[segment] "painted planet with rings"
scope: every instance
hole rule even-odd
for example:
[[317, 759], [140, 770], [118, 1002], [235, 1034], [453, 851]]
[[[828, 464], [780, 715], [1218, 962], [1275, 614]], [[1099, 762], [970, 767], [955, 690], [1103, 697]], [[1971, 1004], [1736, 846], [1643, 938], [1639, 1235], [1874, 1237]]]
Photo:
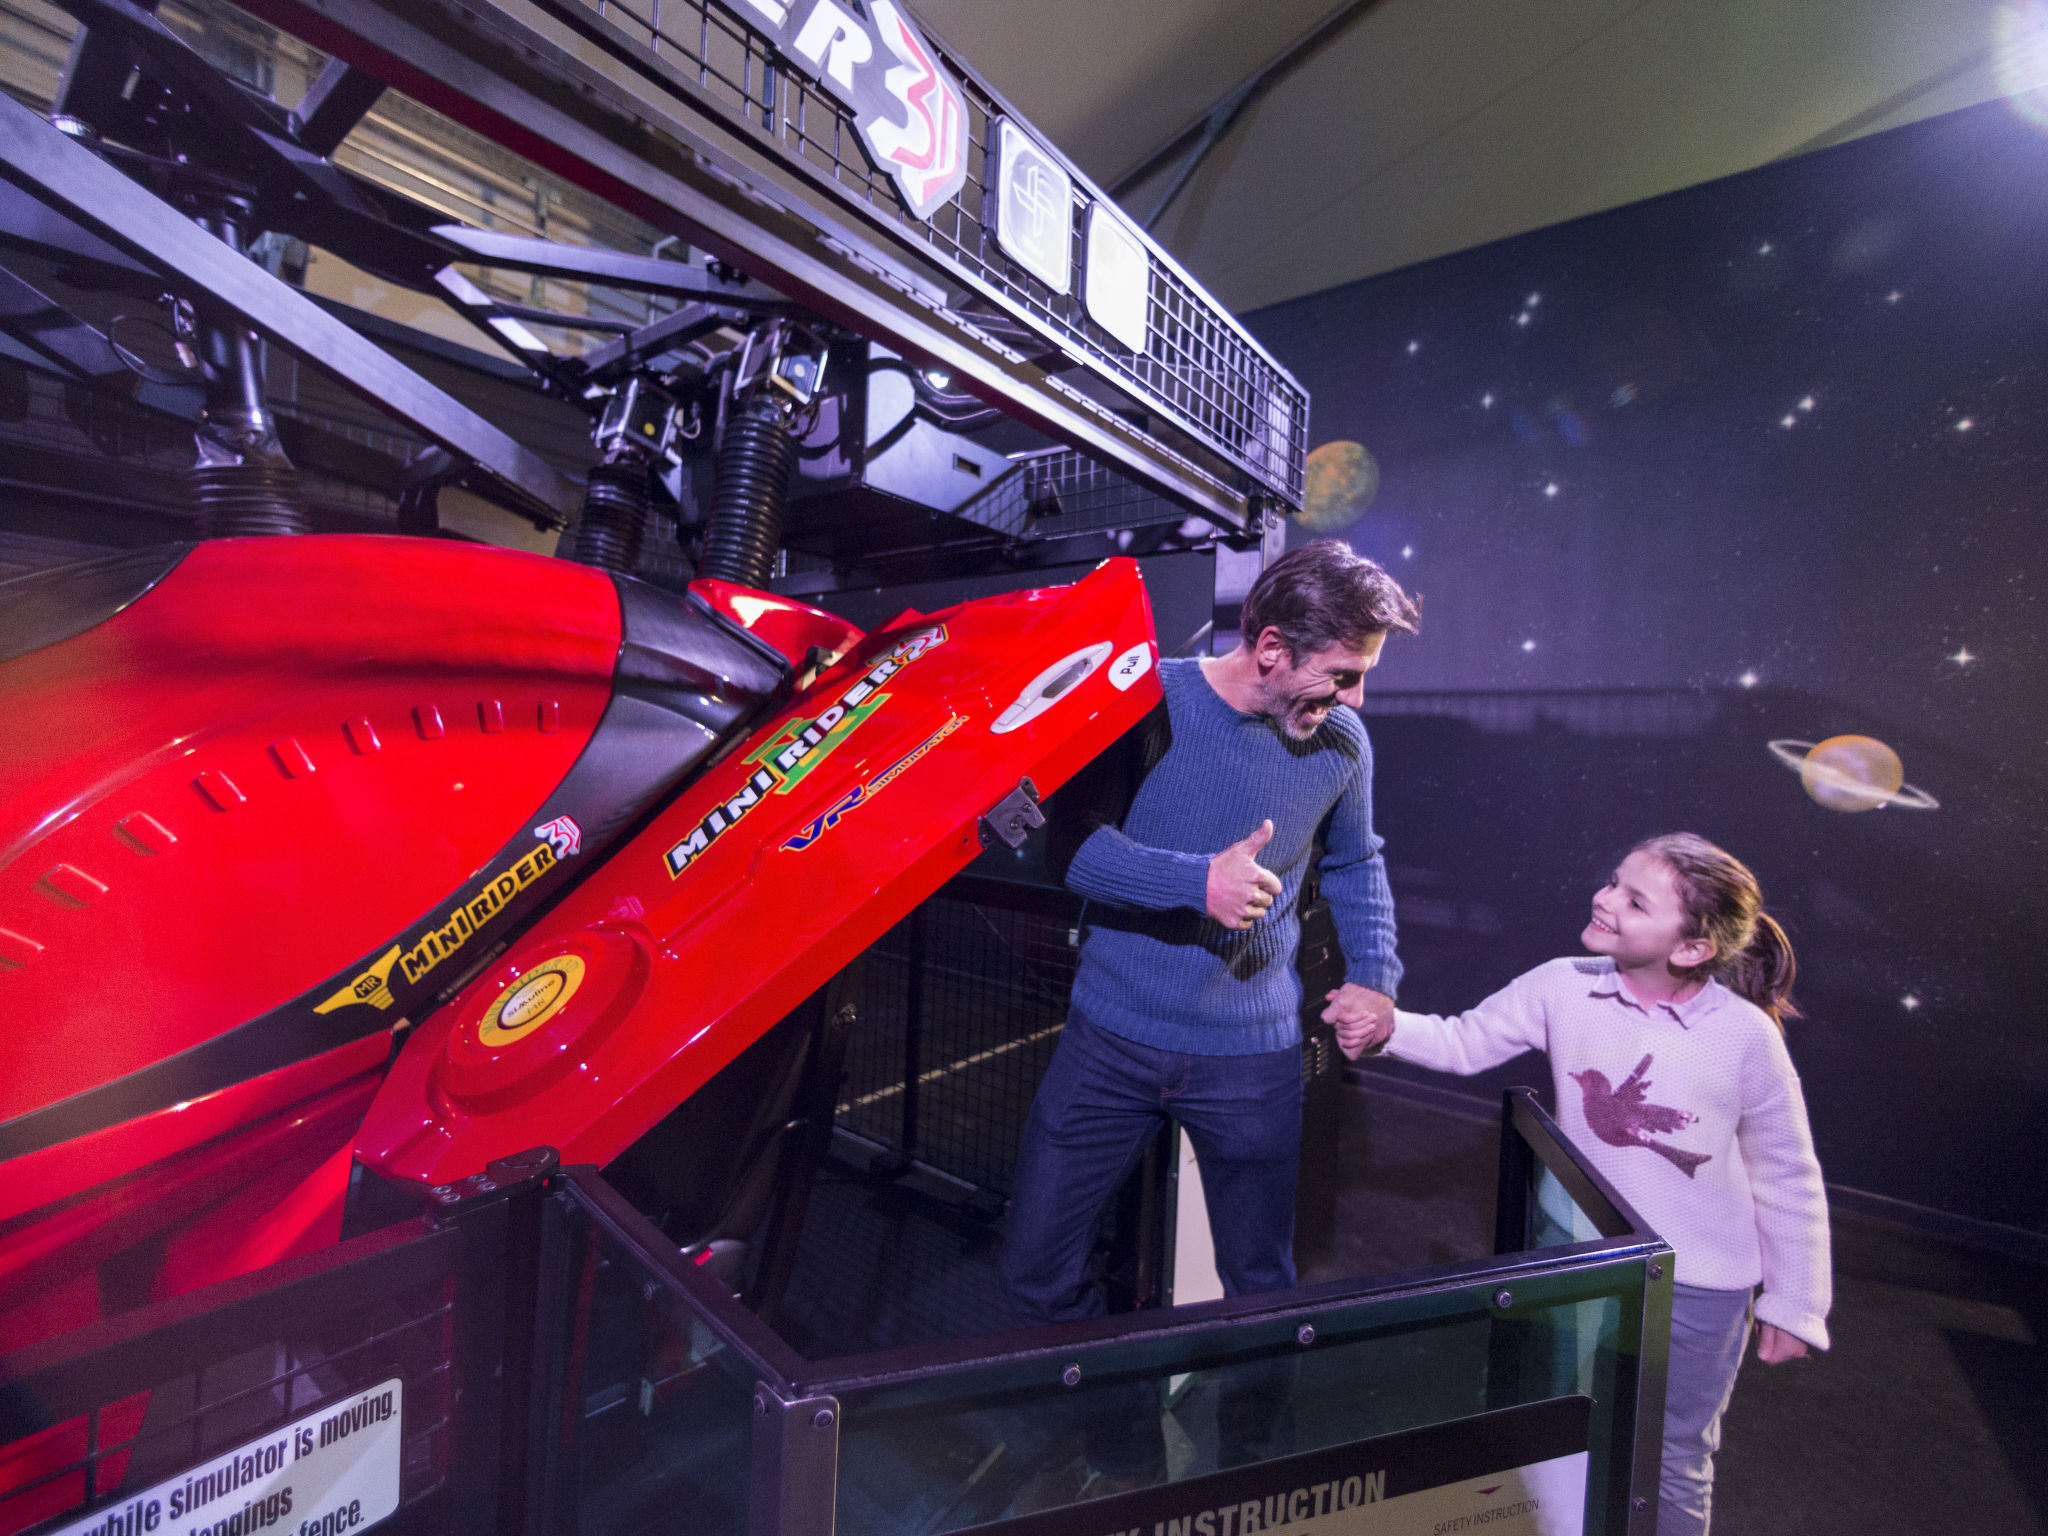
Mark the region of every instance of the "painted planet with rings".
[[1816, 803], [1830, 810], [1851, 813], [1886, 808], [1937, 810], [1940, 803], [1927, 791], [1905, 783], [1902, 759], [1889, 745], [1873, 737], [1845, 733], [1814, 743], [1790, 739], [1774, 739], [1767, 744], [1774, 758], [1799, 773], [1803, 788]]

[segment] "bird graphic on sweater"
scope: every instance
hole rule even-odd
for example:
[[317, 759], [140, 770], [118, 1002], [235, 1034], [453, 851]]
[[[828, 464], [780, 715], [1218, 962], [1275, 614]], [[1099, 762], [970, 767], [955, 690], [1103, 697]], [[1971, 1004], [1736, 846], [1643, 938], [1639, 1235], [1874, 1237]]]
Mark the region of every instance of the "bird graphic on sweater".
[[1620, 1086], [1611, 1085], [1604, 1073], [1594, 1068], [1568, 1074], [1581, 1085], [1586, 1123], [1601, 1140], [1615, 1147], [1642, 1147], [1663, 1156], [1689, 1178], [1694, 1177], [1698, 1166], [1711, 1160], [1711, 1155], [1683, 1150], [1653, 1139], [1655, 1133], [1673, 1133], [1697, 1121], [1697, 1114], [1646, 1102], [1646, 1091], [1650, 1085], [1645, 1076], [1654, 1056], [1646, 1053]]

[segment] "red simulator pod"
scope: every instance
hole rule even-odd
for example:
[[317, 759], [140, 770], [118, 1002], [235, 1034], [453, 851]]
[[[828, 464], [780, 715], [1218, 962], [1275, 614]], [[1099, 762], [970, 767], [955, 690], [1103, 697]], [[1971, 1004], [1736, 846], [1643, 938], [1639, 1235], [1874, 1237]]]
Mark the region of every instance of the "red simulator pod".
[[475, 1111], [502, 1110], [550, 1086], [586, 1057], [632, 1008], [650, 972], [648, 948], [639, 934], [593, 928], [526, 948], [479, 978], [454, 1029], [450, 1031], [433, 1075], [435, 1093]]
[[[542, 917], [505, 965], [484, 973], [444, 1008], [426, 1013], [399, 1053], [356, 1139], [358, 1160], [381, 1175], [428, 1185], [455, 1182], [527, 1146], [555, 1146], [566, 1162], [613, 1163], [985, 848], [984, 818], [1008, 799], [1052, 793], [1160, 701], [1148, 598], [1136, 562], [1116, 558], [1073, 586], [1006, 593], [900, 619], [868, 636], [830, 643], [840, 658], [757, 724], [747, 738], [678, 793]], [[618, 1025], [576, 1025], [599, 978], [589, 965], [572, 995], [527, 974], [549, 957], [618, 926], [646, 935], [645, 986], [621, 995]], [[741, 617], [789, 623], [786, 600], [728, 589], [723, 595]], [[562, 1012], [527, 1035], [506, 1039], [553, 1001]], [[517, 1086], [466, 1076], [472, 1065], [495, 1074], [500, 1054]], [[486, 1020], [503, 1003], [491, 1033], [503, 1051], [484, 1052]]]

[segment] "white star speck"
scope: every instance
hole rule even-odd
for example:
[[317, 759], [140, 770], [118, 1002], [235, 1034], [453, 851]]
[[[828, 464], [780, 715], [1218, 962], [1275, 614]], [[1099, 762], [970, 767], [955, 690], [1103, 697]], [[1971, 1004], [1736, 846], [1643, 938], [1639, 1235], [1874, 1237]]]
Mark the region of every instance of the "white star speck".
[[1923, 1005], [1917, 995], [1909, 993], [1901, 997], [1900, 1002], [1902, 1009], [1909, 1012], [1916, 1011]]
[[1545, 485], [1543, 493], [1547, 498], [1555, 498], [1559, 493], [1559, 486], [1554, 482], [1550, 482]]
[[1977, 656], [1967, 650], [1967, 647], [1963, 647], [1951, 655], [1947, 659], [1960, 666], [1967, 666], [1977, 660]]
[[1758, 675], [1752, 669], [1742, 673], [1738, 680], [1741, 687], [1748, 688], [1753, 688], [1759, 681]]
[[1536, 643], [1533, 638], [1525, 639], [1521, 644], [1521, 650], [1526, 653], [1533, 652], [1536, 648]]

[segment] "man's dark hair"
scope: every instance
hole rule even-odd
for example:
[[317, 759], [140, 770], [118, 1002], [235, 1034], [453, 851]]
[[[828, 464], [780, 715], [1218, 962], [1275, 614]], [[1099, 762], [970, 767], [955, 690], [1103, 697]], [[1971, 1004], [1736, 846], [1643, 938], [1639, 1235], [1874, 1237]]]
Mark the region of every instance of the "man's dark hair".
[[1284, 555], [1261, 574], [1242, 603], [1240, 626], [1245, 644], [1252, 645], [1268, 626], [1277, 629], [1294, 664], [1337, 643], [1359, 644], [1384, 631], [1418, 632], [1419, 606], [1379, 564], [1359, 554], [1340, 539], [1316, 539]]

